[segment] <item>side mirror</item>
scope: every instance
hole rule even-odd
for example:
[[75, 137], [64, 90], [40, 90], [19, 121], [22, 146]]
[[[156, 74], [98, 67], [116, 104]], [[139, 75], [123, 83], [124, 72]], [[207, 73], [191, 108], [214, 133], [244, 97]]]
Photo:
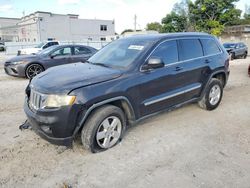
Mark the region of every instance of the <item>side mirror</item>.
[[51, 59], [52, 59], [58, 55], [56, 54], [51, 54], [49, 55]]
[[144, 70], [155, 69], [161, 68], [165, 66], [163, 62], [160, 58], [150, 58], [149, 60], [148, 58], [147, 65], [146, 63], [143, 67]]

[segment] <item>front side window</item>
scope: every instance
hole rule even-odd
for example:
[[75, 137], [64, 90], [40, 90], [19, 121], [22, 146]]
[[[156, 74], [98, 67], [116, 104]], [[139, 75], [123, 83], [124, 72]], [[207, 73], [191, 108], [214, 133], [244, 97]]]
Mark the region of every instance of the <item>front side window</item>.
[[181, 61], [189, 60], [195, 58], [201, 57], [203, 56], [203, 52], [200, 41], [197, 39], [180, 39], [179, 42], [179, 56]]
[[218, 46], [214, 40], [210, 39], [201, 39], [202, 47], [203, 45], [204, 55], [212, 55], [220, 53], [220, 50]]
[[71, 48], [69, 47], [64, 47], [66, 48], [61, 48], [55, 51], [50, 55], [54, 56], [64, 56], [71, 55]]
[[165, 64], [170, 64], [178, 61], [178, 55], [177, 44], [176, 40], [170, 40], [172, 41], [167, 41], [159, 45], [156, 49], [152, 54], [151, 57], [160, 58], [164, 63]]

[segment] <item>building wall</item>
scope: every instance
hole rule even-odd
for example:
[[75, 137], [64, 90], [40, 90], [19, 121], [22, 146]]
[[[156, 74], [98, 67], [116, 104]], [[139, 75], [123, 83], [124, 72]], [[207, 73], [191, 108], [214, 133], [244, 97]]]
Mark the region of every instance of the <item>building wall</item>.
[[18, 38], [18, 33], [16, 25], [20, 20], [21, 19], [15, 18], [6, 18], [0, 17], [0, 41], [16, 41]]
[[[28, 42], [45, 41], [49, 39], [47, 38], [52, 38], [56, 40], [63, 41], [84, 41], [88, 40], [93, 41], [99, 41], [106, 36], [113, 35], [115, 34], [114, 22], [111, 20], [106, 20], [84, 19], [78, 19], [78, 15], [65, 15], [55, 14], [42, 12], [38, 12], [25, 17], [24, 17], [19, 24], [19, 40], [24, 42]], [[101, 25], [107, 25], [107, 31], [101, 31]]]
[[21, 19], [15, 18], [8, 18], [0, 17], [0, 28], [5, 27], [16, 25], [20, 20]]

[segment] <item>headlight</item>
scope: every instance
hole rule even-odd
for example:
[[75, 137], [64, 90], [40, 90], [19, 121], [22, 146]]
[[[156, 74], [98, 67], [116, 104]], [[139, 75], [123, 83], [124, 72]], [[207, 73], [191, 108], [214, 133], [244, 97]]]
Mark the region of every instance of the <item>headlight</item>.
[[71, 105], [75, 102], [76, 96], [60, 95], [48, 95], [44, 96], [44, 97], [42, 101], [42, 108], [46, 108], [47, 107], [49, 108], [58, 107]]
[[24, 61], [16, 61], [18, 62], [13, 62], [10, 64], [15, 65], [24, 64], [26, 62]]

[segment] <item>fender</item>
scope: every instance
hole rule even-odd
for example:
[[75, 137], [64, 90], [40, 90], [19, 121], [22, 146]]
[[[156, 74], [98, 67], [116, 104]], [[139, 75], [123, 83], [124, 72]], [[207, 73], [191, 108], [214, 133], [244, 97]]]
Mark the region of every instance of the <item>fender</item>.
[[203, 88], [202, 93], [201, 91], [200, 99], [202, 99], [202, 98], [205, 94], [207, 88], [211, 80], [214, 76], [215, 75], [221, 73], [225, 74], [225, 79], [226, 77], [225, 81], [225, 85], [226, 85], [228, 78], [228, 72], [227, 74], [225, 70], [219, 70], [214, 72], [210, 75], [210, 76], [208, 80]]
[[74, 138], [75, 136], [82, 127], [83, 127], [86, 120], [92, 111], [101, 106], [107, 104], [111, 102], [113, 102], [121, 100], [127, 101], [125, 102], [128, 104], [133, 117], [134, 119], [135, 117], [135, 115], [134, 110], [128, 98], [124, 96], [118, 96], [113, 98], [112, 98], [102, 101], [98, 103], [95, 103], [89, 108], [88, 109], [84, 115], [80, 120], [77, 127], [75, 129], [73, 135]]

